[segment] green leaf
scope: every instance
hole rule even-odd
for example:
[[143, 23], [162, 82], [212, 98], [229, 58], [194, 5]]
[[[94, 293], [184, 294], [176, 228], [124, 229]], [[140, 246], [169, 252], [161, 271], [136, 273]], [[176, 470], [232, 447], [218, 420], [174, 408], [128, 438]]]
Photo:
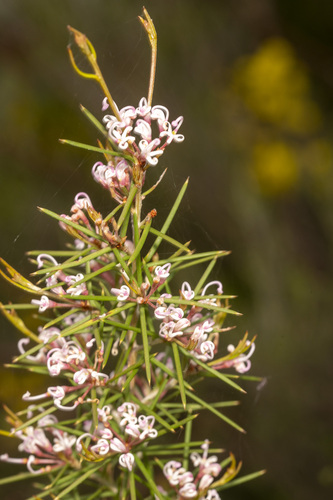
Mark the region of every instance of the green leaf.
[[104, 238], [91, 230], [82, 225], [73, 222], [47, 209], [39, 207], [37, 207], [41, 212], [46, 214], [55, 219], [64, 223], [64, 224], [69, 226], [73, 228], [94, 239], [99, 240], [105, 242]]
[[184, 381], [181, 364], [179, 354], [178, 347], [176, 343], [172, 341], [172, 347], [175, 364], [176, 372], [179, 385], [180, 394], [184, 409], [185, 411], [186, 409], [186, 398], [184, 385]]
[[[205, 309], [212, 310], [218, 312], [223, 312], [228, 314], [232, 314], [237, 316], [241, 316], [242, 314], [238, 312], [231, 309], [225, 307], [221, 307], [217, 305], [206, 303], [208, 302], [200, 302], [200, 300], [196, 301], [197, 300], [187, 300], [175, 297], [171, 297], [170, 299], [168, 298], [164, 298], [164, 302], [166, 303], [184, 305], [188, 305], [198, 307]], [[222, 298], [224, 297], [222, 296], [218, 296]]]
[[209, 366], [194, 356], [188, 351], [180, 346], [180, 349], [184, 355], [190, 358], [197, 364], [214, 377], [218, 378], [227, 384], [234, 388], [243, 393], [247, 392], [239, 386], [239, 385], [234, 382], [231, 381], [228, 377], [217, 370], [214, 369]]
[[[185, 430], [184, 442], [183, 457], [183, 466], [187, 471], [189, 463], [189, 458], [191, 443], [192, 427], [193, 421], [189, 420], [186, 425]], [[189, 414], [192, 414], [192, 410], [189, 409]]]
[[[133, 395], [131, 395], [132, 400], [137, 404], [138, 404], [141, 409], [149, 415], [153, 415], [154, 416], [156, 421], [160, 423], [167, 431], [169, 431], [173, 432], [173, 426], [168, 424], [163, 418], [148, 405], [145, 404], [140, 400]], [[160, 436], [160, 432], [163, 432], [161, 430], [159, 433]]]
[[153, 478], [147, 469], [144, 464], [138, 456], [139, 455], [135, 455], [135, 461], [146, 480], [149, 487], [152, 493], [154, 493], [158, 499], [163, 500], [164, 500], [162, 495], [158, 489], [155, 482]]
[[[36, 475], [29, 472], [24, 472], [26, 473], [20, 473], [9, 477], [5, 477], [0, 479], [0, 485], [8, 484], [14, 482], [20, 481], [28, 479], [36, 478]], [[41, 477], [46, 475], [49, 474], [49, 471], [45, 472], [38, 473], [38, 477]], [[64, 466], [61, 466], [54, 469], [53, 468], [53, 472], [63, 467]]]
[[49, 372], [46, 366], [38, 366], [26, 364], [22, 365], [12, 364], [6, 364], [4, 365], [6, 368], [17, 369], [24, 369], [28, 371], [28, 372], [41, 374], [45, 375], [49, 375]]
[[146, 371], [146, 375], [149, 386], [151, 383], [151, 378], [150, 357], [150, 352], [148, 338], [146, 323], [146, 309], [143, 305], [140, 308], [140, 318], [141, 330], [143, 346]]
[[[179, 428], [183, 428], [184, 424], [185, 426], [189, 420], [194, 420], [199, 415], [195, 414], [194, 415], [190, 415], [185, 418], [181, 420], [178, 420], [176, 424], [171, 425], [171, 429], [175, 430], [175, 429]], [[160, 437], [168, 432], [168, 431], [161, 429], [163, 430], [159, 431], [158, 436]]]
[[[151, 360], [152, 364], [156, 365], [158, 367], [166, 373], [172, 378], [176, 380], [177, 380], [177, 374], [171, 370], [165, 365], [154, 357], [152, 357]], [[186, 381], [183, 378], [184, 384], [184, 385], [188, 390], [192, 390], [192, 388], [190, 384]]]
[[73, 308], [63, 314], [58, 316], [52, 320], [45, 324], [44, 329], [47, 329], [56, 324], [63, 321], [65, 319], [69, 316], [70, 316], [77, 313], [77, 312], [81, 312], [79, 308]]
[[130, 190], [127, 200], [125, 204], [118, 220], [118, 229], [121, 227], [126, 217], [129, 213], [131, 207], [138, 188], [133, 184], [132, 183]]
[[129, 475], [130, 485], [130, 491], [131, 499], [129, 500], [136, 500], [136, 489], [135, 480], [135, 476], [133, 471], [131, 471]]
[[243, 433], [247, 432], [246, 431], [232, 420], [217, 410], [211, 405], [191, 392], [186, 390], [187, 391], [185, 391], [188, 397], [200, 404], [205, 408], [207, 409], [234, 428]]
[[35, 293], [42, 294], [42, 289], [38, 287], [25, 278], [17, 271], [4, 260], [5, 259], [0, 258], [0, 262], [5, 268], [8, 274], [8, 275], [2, 270], [0, 268], [0, 274], [5, 280], [9, 282], [15, 286], [24, 290], [30, 293]]
[[109, 221], [123, 206], [123, 205], [119, 204], [121, 205], [116, 206], [114, 210], [109, 213], [104, 219], [103, 222], [105, 223]]
[[[187, 255], [179, 256], [172, 258], [172, 263], [174, 263], [192, 260], [198, 259], [209, 258], [219, 258], [229, 254], [231, 252], [223, 251], [208, 251], [210, 252], [195, 253], [191, 253]], [[160, 259], [156, 261], [148, 261], [146, 265], [151, 266], [163, 265], [166, 263], [171, 262], [170, 258], [166, 259]]]
[[66, 495], [79, 485], [85, 481], [96, 472], [97, 472], [100, 467], [100, 465], [97, 466], [88, 468], [88, 470], [84, 473], [81, 471], [78, 472], [79, 476], [75, 481], [72, 481], [70, 485], [66, 488], [59, 494], [58, 494], [56, 498], [59, 499], [65, 496]]
[[32, 250], [25, 253], [29, 256], [37, 256], [43, 253], [46, 253], [52, 256], [57, 257], [66, 257], [75, 256], [78, 254], [78, 250]]
[[5, 317], [22, 333], [26, 336], [30, 338], [32, 340], [38, 343], [42, 343], [42, 342], [38, 337], [38, 336], [29, 330], [26, 326], [21, 318], [16, 314], [15, 310], [8, 310], [4, 307], [2, 303], [0, 301], [0, 310]]
[[154, 228], [151, 228], [150, 231], [153, 234], [159, 237], [168, 242], [174, 246], [181, 249], [182, 250], [187, 253], [190, 253], [191, 251], [187, 246], [179, 242], [173, 238], [161, 232]]
[[151, 229], [151, 221], [152, 223], [151, 219], [149, 222], [145, 224], [141, 237], [136, 245], [135, 249], [128, 262], [128, 266], [129, 265], [138, 257], [145, 242]]
[[63, 139], [59, 139], [59, 142], [63, 144], [67, 144], [76, 147], [87, 150], [104, 154], [108, 154], [112, 156], [122, 157], [123, 158], [133, 163], [134, 159], [134, 158], [119, 151], [114, 151], [107, 149], [105, 149], [98, 147], [70, 140]]
[[125, 261], [125, 259], [129, 259], [127, 255], [123, 257], [120, 252], [115, 246], [112, 250], [118, 262], [129, 278], [131, 280], [135, 281], [133, 276]]
[[195, 294], [196, 295], [197, 295], [204, 285], [207, 279], [214, 267], [216, 263], [217, 259], [217, 257], [215, 257], [208, 265], [206, 269], [202, 275], [196, 286], [194, 290]]
[[107, 138], [108, 138], [108, 133], [106, 129], [92, 113], [86, 108], [82, 105], [80, 105], [80, 109], [83, 113], [96, 128]]
[[221, 486], [216, 488], [219, 491], [224, 490], [228, 488], [236, 486], [257, 478], [260, 477], [266, 473], [266, 470], [261, 470], [256, 472], [233, 480]]
[[[168, 230], [173, 219], [176, 213], [188, 186], [188, 178], [184, 184], [180, 191], [172, 208], [160, 231], [161, 235], [165, 234]], [[152, 246], [145, 258], [146, 263], [147, 261], [148, 263], [156, 252], [159, 246], [162, 241], [162, 236], [158, 236]]]
[[135, 250], [128, 261], [128, 265], [136, 259], [136, 273], [138, 285], [141, 287], [142, 281], [142, 272], [141, 257], [140, 252], [143, 245], [148, 235], [149, 228], [151, 224], [151, 220], [147, 224], [140, 240], [140, 230], [138, 222], [138, 217], [135, 211], [132, 216], [132, 223], [134, 236], [134, 240]]
[[4, 310], [19, 310], [32, 309], [36, 309], [36, 305], [29, 303], [24, 303], [20, 304], [10, 304], [4, 305], [2, 306]]
[[[56, 266], [52, 266], [40, 269], [31, 274], [34, 275], [47, 274], [55, 272], [59, 270], [63, 270], [69, 268], [73, 268], [77, 266], [81, 266], [84, 264], [93, 260], [97, 260], [100, 257], [106, 254], [112, 254], [112, 249], [109, 246], [93, 252], [89, 248], [89, 254], [84, 257], [80, 255], [77, 260], [69, 260], [62, 263]], [[111, 262], [109, 265], [115, 266], [115, 263]], [[86, 280], [81, 280], [78, 283], [84, 282]], [[100, 271], [103, 272], [105, 271]]]

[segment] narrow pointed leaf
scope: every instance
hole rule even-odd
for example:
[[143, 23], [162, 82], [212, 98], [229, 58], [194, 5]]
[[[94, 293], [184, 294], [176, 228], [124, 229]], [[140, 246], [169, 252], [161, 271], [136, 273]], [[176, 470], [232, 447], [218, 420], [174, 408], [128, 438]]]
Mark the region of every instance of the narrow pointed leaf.
[[[25, 473], [20, 473], [12, 476], [6, 477], [0, 479], [0, 485], [8, 484], [19, 481], [35, 478], [35, 475], [34, 475], [29, 472], [23, 472]], [[46, 475], [49, 474], [49, 471], [46, 472], [38, 473], [38, 477], [41, 477]], [[57, 470], [58, 468], [57, 469], [53, 469], [53, 471]]]
[[141, 237], [138, 242], [135, 249], [128, 262], [128, 266], [129, 265], [138, 257], [145, 242], [151, 229], [151, 219], [145, 226], [143, 231]]
[[38, 337], [38, 336], [29, 330], [26, 326], [21, 318], [16, 314], [15, 310], [9, 310], [5, 309], [2, 303], [0, 301], [0, 310], [7, 319], [20, 331], [26, 336], [38, 343], [42, 343], [42, 342]]
[[158, 413], [153, 410], [152, 410], [150, 406], [145, 404], [140, 400], [139, 399], [132, 395], [132, 398], [135, 403], [139, 405], [139, 407], [143, 409], [147, 414], [150, 414], [154, 416], [156, 421], [160, 423], [167, 431], [169, 431], [173, 432], [173, 426], [168, 424]]
[[65, 496], [75, 488], [82, 483], [96, 472], [100, 468], [100, 464], [99, 466], [92, 467], [88, 469], [84, 474], [80, 473], [79, 477], [74, 481], [72, 481], [70, 485], [66, 488], [59, 494], [58, 494], [56, 498], [59, 499]]
[[[237, 316], [241, 316], [242, 314], [238, 312], [228, 308], [219, 306], [214, 304], [210, 304], [206, 302], [200, 302], [200, 300], [197, 301], [193, 300], [188, 300], [182, 299], [175, 297], [171, 297], [173, 298], [164, 298], [164, 302], [166, 303], [184, 305], [188, 305], [193, 306], [200, 307], [204, 309], [213, 310], [217, 312], [223, 312], [228, 314], [232, 314]], [[224, 297], [222, 296], [218, 296], [222, 298]]]
[[0, 258], [0, 262], [5, 268], [8, 274], [8, 275], [0, 268], [0, 274], [5, 280], [9, 282], [15, 286], [20, 288], [30, 293], [41, 293], [42, 289], [35, 285], [25, 278], [4, 260], [5, 259]]
[[207, 279], [214, 267], [216, 263], [217, 258], [214, 258], [208, 265], [206, 269], [202, 275], [196, 286], [194, 290], [196, 296], [197, 295], [204, 285]]
[[46, 214], [55, 219], [64, 223], [64, 224], [69, 226], [79, 231], [88, 236], [97, 240], [104, 241], [104, 238], [86, 227], [79, 224], [73, 222], [55, 213], [50, 210], [41, 207], [37, 207], [41, 212]]
[[182, 250], [187, 253], [190, 253], [191, 251], [187, 246], [179, 242], [173, 238], [161, 232], [154, 228], [152, 228], [151, 227], [150, 232], [156, 236], [157, 236], [168, 242], [174, 246], [181, 249]]
[[[184, 424], [185, 426], [189, 420], [195, 420], [193, 419], [197, 418], [198, 414], [194, 414], [194, 415], [187, 416], [187, 417], [181, 420], [178, 420], [176, 424], [171, 425], [171, 429], [176, 430], [174, 429], [183, 428]], [[163, 430], [159, 431], [158, 436], [160, 437], [168, 432], [168, 431], [161, 429]]]
[[82, 105], [80, 105], [80, 109], [83, 113], [96, 128], [107, 138], [108, 138], [108, 133], [106, 129], [90, 111]]
[[[233, 480], [221, 486], [217, 486], [217, 490], [219, 491], [227, 489], [244, 483], [257, 478], [260, 477], [266, 473], [266, 470], [261, 470], [254, 473], [249, 474]], [[212, 488], [214, 485], [213, 483]]]
[[104, 149], [99, 147], [86, 144], [70, 140], [64, 139], [59, 139], [59, 143], [65, 144], [83, 149], [87, 150], [104, 154], [108, 154], [114, 156], [121, 157], [127, 160], [133, 162], [134, 160], [132, 156], [126, 155], [123, 153], [119, 151], [112, 151], [108, 149]]
[[69, 260], [62, 263], [56, 266], [52, 266], [40, 269], [31, 274], [34, 274], [32, 275], [48, 274], [59, 270], [63, 270], [69, 268], [73, 268], [77, 266], [80, 266], [93, 260], [97, 260], [99, 257], [112, 253], [112, 249], [109, 246], [93, 252], [89, 249], [89, 254], [83, 257], [80, 253], [77, 260]]
[[[180, 204], [185, 193], [188, 185], [188, 179], [187, 179], [181, 189], [172, 208], [171, 209], [169, 214], [160, 231], [163, 235], [167, 232]], [[156, 252], [159, 246], [162, 241], [162, 236], [158, 236], [155, 241], [145, 258], [146, 263], [147, 261], [148, 263]]]
[[[176, 380], [177, 380], [177, 374], [175, 373], [171, 370], [165, 365], [161, 362], [155, 358], [153, 357], [151, 360], [152, 364], [156, 365], [158, 367], [172, 378]], [[190, 384], [186, 381], [183, 378], [184, 384], [184, 385], [188, 390], [192, 390], [192, 388]]]
[[[189, 420], [186, 425], [185, 430], [184, 442], [183, 457], [183, 466], [187, 471], [188, 467], [189, 461], [189, 456], [191, 444], [191, 440], [192, 432], [193, 421]], [[189, 410], [189, 414], [193, 414], [191, 410]]]
[[200, 404], [205, 408], [207, 409], [234, 428], [243, 433], [246, 431], [232, 420], [217, 410], [211, 405], [204, 400], [200, 398], [194, 394], [189, 392], [190, 391], [186, 391], [187, 396], [193, 400]]
[[181, 347], [180, 346], [180, 351], [181, 349], [182, 353], [191, 358], [197, 364], [214, 377], [218, 378], [227, 384], [234, 388], [243, 393], [247, 392], [239, 386], [239, 385], [232, 381], [227, 377], [219, 371], [212, 368], [202, 361], [195, 357], [185, 349]]
[[186, 409], [186, 398], [184, 385], [184, 381], [181, 364], [178, 347], [176, 343], [172, 341], [172, 347], [175, 364], [180, 393], [180, 394], [184, 409]]
[[136, 489], [135, 480], [135, 476], [133, 471], [131, 471], [129, 476], [130, 482], [130, 493], [131, 497], [130, 500], [136, 500]]
[[125, 204], [118, 220], [118, 228], [120, 228], [129, 212], [133, 202], [135, 196], [137, 192], [137, 187], [133, 184], [132, 184], [127, 200]]
[[157, 487], [156, 484], [151, 475], [140, 458], [136, 455], [135, 457], [135, 461], [146, 480], [152, 493], [154, 493], [158, 499], [163, 500], [163, 497]]
[[148, 338], [146, 323], [146, 312], [145, 307], [140, 306], [140, 320], [142, 339], [143, 344], [144, 356], [146, 371], [147, 381], [150, 386], [151, 380], [150, 356], [150, 352]]
[[[227, 251], [213, 251], [198, 253], [194, 253], [192, 250], [189, 254], [172, 258], [173, 263], [186, 261], [207, 258], [219, 258], [227, 255], [231, 253]], [[149, 262], [151, 261], [146, 261], [149, 266], [163, 265], [169, 262], [170, 262], [170, 258], [166, 259], [160, 259], [155, 261]]]

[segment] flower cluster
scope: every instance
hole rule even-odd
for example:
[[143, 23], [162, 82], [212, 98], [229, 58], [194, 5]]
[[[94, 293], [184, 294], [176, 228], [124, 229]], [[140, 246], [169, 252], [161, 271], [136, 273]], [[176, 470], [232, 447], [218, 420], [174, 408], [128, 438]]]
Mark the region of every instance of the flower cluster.
[[[123, 203], [128, 195], [133, 177], [133, 162], [141, 166], [143, 174], [142, 181], [144, 183], [144, 172], [150, 166], [156, 166], [166, 147], [173, 142], [177, 143], [184, 141], [184, 136], [178, 133], [180, 127], [183, 122], [183, 117], [181, 116], [169, 123], [169, 111], [165, 106], [159, 105], [151, 106], [147, 104], [147, 99], [143, 97], [140, 101], [138, 107], [126, 106], [119, 110], [116, 106], [118, 117], [111, 115], [105, 115], [103, 119], [112, 148], [119, 150], [119, 156], [113, 155], [106, 164], [100, 161], [93, 164], [92, 173], [94, 180], [110, 191], [113, 198], [119, 203]], [[108, 99], [104, 98], [102, 108], [104, 112], [108, 107]], [[158, 137], [153, 137], [154, 131], [158, 131]]]
[[[167, 145], [173, 142], [182, 142], [185, 137], [177, 132], [183, 122], [182, 115], [170, 123], [169, 121], [169, 111], [165, 106], [159, 105], [151, 106], [147, 104], [147, 99], [143, 97], [140, 101], [138, 107], [126, 106], [119, 111], [120, 121], [114, 115], [105, 115], [103, 121], [106, 125], [110, 140], [117, 145], [120, 150], [134, 154], [142, 165], [156, 166]], [[153, 124], [155, 123], [159, 133], [158, 137], [153, 138]], [[107, 106], [107, 97], [103, 102], [103, 111]], [[137, 145], [137, 137], [140, 139]], [[122, 170], [118, 168], [119, 173]], [[136, 136], [130, 134], [135, 133]]]
[[[0, 460], [4, 462], [20, 464], [26, 464], [28, 471], [33, 474], [52, 471], [52, 469], [63, 465], [70, 465], [78, 469], [79, 465], [73, 454], [73, 448], [76, 441], [76, 437], [56, 428], [58, 421], [54, 415], [49, 415], [38, 420], [36, 427], [29, 426], [22, 430], [11, 429], [15, 436], [21, 440], [21, 444], [18, 446], [18, 450], [29, 454], [29, 458], [10, 458], [7, 453], [0, 456]], [[34, 466], [40, 466], [37, 470]]]
[[186, 470], [179, 461], [172, 460], [166, 463], [163, 469], [163, 472], [170, 485], [176, 491], [178, 499], [184, 499], [199, 498], [203, 500], [221, 500], [215, 488], [210, 489], [210, 487], [223, 468], [217, 462], [218, 458], [215, 455], [208, 457], [209, 443], [207, 439], [202, 446], [203, 452], [202, 456], [195, 452], [191, 453], [190, 457], [193, 465], [197, 469], [195, 474]]
[[[79, 453], [83, 453], [82, 441], [89, 437], [90, 444], [85, 446], [85, 452], [91, 452], [98, 459], [104, 459], [116, 453], [122, 453], [119, 457], [119, 464], [131, 471], [135, 460], [134, 456], [130, 451], [134, 446], [142, 442], [148, 438], [156, 438], [158, 434], [154, 426], [155, 420], [154, 416], [136, 415], [137, 407], [133, 403], [125, 402], [113, 412], [111, 406], [105, 406], [98, 410], [98, 416], [99, 424], [94, 434], [88, 432], [81, 435], [76, 442], [76, 449]], [[123, 431], [127, 438], [121, 436], [119, 432], [119, 426]], [[112, 425], [112, 419], [116, 421]], [[117, 431], [114, 429], [117, 424]]]

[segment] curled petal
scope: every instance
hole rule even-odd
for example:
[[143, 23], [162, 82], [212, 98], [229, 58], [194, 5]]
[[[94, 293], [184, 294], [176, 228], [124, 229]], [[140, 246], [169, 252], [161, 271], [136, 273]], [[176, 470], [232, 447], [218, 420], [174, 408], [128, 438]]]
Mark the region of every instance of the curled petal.
[[43, 312], [49, 308], [50, 307], [52, 307], [52, 304], [49, 299], [46, 295], [42, 295], [40, 300], [34, 299], [31, 300], [31, 303], [39, 306], [39, 312]]
[[113, 451], [120, 452], [124, 452], [126, 451], [126, 447], [125, 445], [119, 438], [115, 437], [111, 439], [110, 443], [110, 447]]
[[205, 362], [206, 360], [207, 359], [212, 360], [214, 357], [215, 344], [211, 341], [204, 341], [200, 346], [200, 351], [202, 355], [206, 357]]
[[99, 454], [100, 455], [105, 455], [109, 452], [110, 446], [109, 442], [105, 439], [101, 438], [103, 439], [99, 439], [95, 445], [91, 446], [91, 451], [92, 451]]
[[90, 377], [90, 370], [85, 368], [78, 371], [74, 374], [73, 379], [76, 384], [81, 385], [85, 383]]
[[193, 483], [187, 483], [179, 490], [179, 494], [184, 498], [195, 498], [197, 495], [196, 485]]
[[90, 198], [87, 193], [83, 192], [79, 192], [75, 197], [74, 199], [75, 205], [76, 205], [81, 209], [87, 209], [88, 207], [92, 207], [92, 203]]
[[151, 109], [147, 102], [147, 99], [143, 97], [139, 102], [139, 106], [136, 109], [136, 111], [139, 116], [146, 117], [149, 113]]
[[207, 492], [207, 495], [204, 500], [221, 500], [221, 498], [215, 489], [212, 489]]
[[170, 274], [171, 263], [167, 263], [162, 266], [157, 266], [154, 271], [156, 276], [162, 279], [166, 279]]
[[54, 257], [46, 253], [43, 253], [39, 254], [36, 260], [37, 260], [37, 266], [39, 270], [44, 264], [43, 260], [49, 260], [54, 266], [58, 266], [58, 263]]
[[121, 466], [126, 468], [130, 471], [131, 471], [135, 461], [134, 456], [132, 453], [125, 453], [127, 454], [122, 454], [119, 458], [119, 463]]
[[142, 139], [139, 143], [139, 147], [142, 155], [149, 165], [154, 166], [156, 166], [158, 162], [158, 157], [162, 155], [163, 154], [163, 150], [159, 149], [155, 150], [155, 149], [160, 143], [160, 139], [157, 138], [149, 142], [146, 140]]
[[204, 490], [210, 486], [214, 480], [214, 479], [212, 476], [208, 474], [204, 474], [201, 479], [199, 485], [199, 491]]
[[85, 439], [87, 437], [93, 438], [94, 436], [88, 432], [83, 434], [76, 440], [76, 449], [79, 453], [80, 452], [82, 451], [82, 447], [81, 443], [82, 439]]
[[152, 132], [151, 127], [147, 121], [140, 119], [138, 119], [136, 123], [136, 127], [134, 128], [134, 132], [140, 135], [142, 139], [146, 140], [146, 141], [150, 142], [152, 138]]
[[219, 294], [223, 294], [223, 287], [221, 282], [219, 281], [211, 281], [206, 285], [202, 291], [201, 295], [203, 296], [206, 295], [206, 292], [209, 287], [213, 285], [216, 285], [217, 287], [217, 293]]
[[105, 97], [102, 102], [102, 111], [104, 111], [109, 108], [108, 98], [106, 97]]
[[130, 288], [125, 285], [124, 285], [120, 287], [120, 289], [115, 288], [111, 288], [111, 293], [112, 293], [117, 296], [117, 297], [119, 301], [123, 301], [127, 300], [130, 294]]
[[169, 113], [168, 109], [164, 106], [160, 105], [156, 105], [152, 107], [151, 112], [151, 119], [156, 120], [160, 123], [162, 124], [166, 121], [167, 121], [169, 117]]
[[186, 300], [191, 300], [194, 298], [195, 294], [195, 293], [191, 288], [191, 287], [188, 282], [184, 282], [182, 285], [181, 290], [181, 292], [183, 296]]

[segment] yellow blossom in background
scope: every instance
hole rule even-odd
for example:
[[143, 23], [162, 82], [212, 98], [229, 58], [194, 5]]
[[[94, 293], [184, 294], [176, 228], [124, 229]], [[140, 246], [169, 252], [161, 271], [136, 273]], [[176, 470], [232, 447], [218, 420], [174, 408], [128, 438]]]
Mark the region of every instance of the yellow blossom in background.
[[280, 196], [304, 182], [310, 182], [319, 193], [324, 188], [327, 176], [332, 169], [333, 159], [333, 150], [328, 140], [321, 137], [322, 112], [311, 96], [311, 82], [304, 66], [288, 41], [282, 38], [272, 38], [265, 41], [254, 54], [243, 58], [237, 62], [233, 71], [232, 89], [250, 113], [250, 121], [248, 125], [251, 132], [247, 141], [242, 144], [242, 148], [248, 149], [249, 166], [260, 190], [266, 196]]
[[290, 146], [282, 141], [271, 141], [269, 142], [262, 142], [255, 145], [253, 150], [252, 171], [254, 174], [261, 190], [266, 195], [271, 195], [275, 196], [286, 192], [296, 184], [299, 178], [299, 168], [297, 156]]
[[254, 54], [239, 61], [234, 71], [233, 86], [248, 108], [260, 119], [287, 131], [299, 134], [305, 134], [316, 131], [321, 121], [321, 113], [315, 102], [311, 99], [310, 84], [306, 70], [301, 62], [297, 59], [292, 46], [283, 38], [273, 38], [264, 42]]

